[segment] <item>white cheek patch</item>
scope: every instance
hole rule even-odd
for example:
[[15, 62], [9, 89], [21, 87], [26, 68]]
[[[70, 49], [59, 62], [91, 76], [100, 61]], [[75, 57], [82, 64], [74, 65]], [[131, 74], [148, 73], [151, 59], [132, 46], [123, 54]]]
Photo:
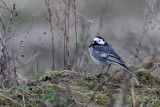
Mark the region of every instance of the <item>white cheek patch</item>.
[[94, 42], [95, 41], [99, 44], [104, 45], [105, 44], [105, 40], [104, 42], [103, 40], [98, 38], [94, 38]]

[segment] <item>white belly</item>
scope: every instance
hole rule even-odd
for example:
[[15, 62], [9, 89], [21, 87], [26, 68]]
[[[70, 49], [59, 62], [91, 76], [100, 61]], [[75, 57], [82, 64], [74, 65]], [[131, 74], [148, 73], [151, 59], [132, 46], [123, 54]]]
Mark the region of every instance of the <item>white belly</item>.
[[88, 49], [91, 57], [94, 62], [99, 65], [104, 66], [108, 65], [107, 61], [101, 60], [94, 56], [92, 50], [93, 52], [93, 48], [90, 48]]

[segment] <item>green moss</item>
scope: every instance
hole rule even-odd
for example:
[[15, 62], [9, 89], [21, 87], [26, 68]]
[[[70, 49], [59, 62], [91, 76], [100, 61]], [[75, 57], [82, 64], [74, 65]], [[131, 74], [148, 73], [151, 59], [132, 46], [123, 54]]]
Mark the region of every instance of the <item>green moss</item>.
[[54, 71], [55, 75], [57, 76], [63, 71], [61, 70], [57, 70], [59, 71]]
[[89, 97], [83, 93], [79, 92], [71, 92], [72, 94], [73, 99], [75, 99], [81, 102], [85, 103], [91, 98]]
[[145, 98], [144, 98], [140, 100], [143, 104], [145, 106], [149, 105], [147, 104], [152, 104], [152, 107], [159, 107], [160, 106], [160, 102], [155, 99], [156, 98], [151, 97], [147, 97]]
[[[23, 104], [23, 100], [21, 95], [19, 95], [19, 93], [23, 93], [26, 102], [26, 106], [30, 106], [35, 105], [33, 106], [41, 107], [45, 106], [44, 101], [48, 100], [49, 101], [59, 106], [60, 107], [65, 107], [72, 103], [73, 99], [78, 102], [85, 103], [89, 101], [96, 87], [105, 79], [106, 79], [106, 76], [102, 76], [101, 78], [97, 78], [96, 76], [87, 77], [83, 74], [72, 71], [65, 70], [67, 71], [59, 71], [51, 72], [48, 76], [50, 79], [43, 81], [45, 79], [41, 78], [40, 79], [40, 84], [39, 88], [35, 88], [31, 86], [25, 86], [21, 85], [17, 87], [13, 86], [12, 86], [8, 89], [10, 93], [3, 94]], [[137, 72], [140, 76], [141, 75], [145, 82], [141, 81], [140, 80], [140, 85], [136, 86], [135, 89], [135, 96], [139, 101], [145, 105], [155, 102], [156, 102], [154, 107], [158, 107], [159, 105], [157, 101], [158, 97], [157, 96], [160, 91], [159, 90], [159, 81], [155, 76], [151, 74], [149, 70], [140, 68]], [[113, 98], [117, 99], [117, 95], [121, 95], [120, 91], [122, 88], [124, 81], [119, 75], [115, 75], [111, 80], [111, 84], [103, 85], [97, 90], [93, 101], [92, 101], [88, 104], [93, 106], [90, 107], [97, 106], [103, 106], [111, 102], [110, 96]], [[18, 105], [13, 103], [13, 102], [1, 96], [0, 97], [0, 104], [7, 106], [10, 106], [14, 104], [15, 107], [18, 107]], [[129, 94], [126, 95], [127, 100], [125, 104], [127, 106], [133, 105], [132, 104], [132, 96]], [[54, 94], [49, 93], [51, 92], [56, 92], [55, 99], [54, 98]], [[147, 95], [152, 95], [152, 97], [148, 98], [145, 96], [149, 96]], [[69, 101], [70, 103], [67, 102]]]
[[96, 102], [99, 104], [103, 105], [106, 101], [106, 97], [105, 94], [98, 94], [96, 98]]
[[67, 103], [66, 99], [65, 99], [62, 97], [61, 96], [58, 100], [58, 106], [61, 107], [67, 107]]
[[47, 75], [49, 74], [45, 71], [44, 70], [40, 71], [40, 72], [37, 76], [36, 80], [38, 80], [42, 77], [46, 75]]
[[45, 84], [42, 84], [41, 87], [45, 90], [54, 90], [54, 85], [49, 83]]
[[150, 85], [157, 84], [158, 83], [159, 85], [160, 81], [158, 78], [153, 75], [152, 75], [150, 71], [146, 69], [140, 69], [136, 72], [141, 76], [143, 80], [142, 82], [141, 80], [142, 84], [146, 84]]
[[93, 93], [84, 93], [84, 95], [91, 97]]
[[[12, 99], [20, 103], [21, 104], [21, 102], [23, 102], [23, 100], [20, 95], [17, 94], [18, 95], [10, 94], [10, 93], [6, 93], [6, 94], [4, 94], [4, 96], [2, 96], [0, 95], [0, 104], [2, 107], [11, 107], [12, 106], [12, 107], [19, 107], [19, 105], [16, 102], [11, 101], [10, 99]], [[40, 103], [40, 101], [37, 100], [37, 101], [36, 101], [32, 99], [33, 96], [27, 97], [28, 94], [25, 93], [24, 96], [25, 97], [26, 106], [31, 106], [34, 105], [38, 107], [43, 107], [41, 106], [42, 105], [42, 103]], [[10, 99], [7, 99], [6, 97], [10, 98]], [[6, 97], [3, 97], [6, 96]], [[22, 105], [23, 105], [23, 104]]]
[[79, 90], [83, 87], [76, 85], [71, 85], [71, 88], [74, 90]]
[[55, 86], [61, 90], [65, 91], [67, 88], [62, 86], [59, 84]]

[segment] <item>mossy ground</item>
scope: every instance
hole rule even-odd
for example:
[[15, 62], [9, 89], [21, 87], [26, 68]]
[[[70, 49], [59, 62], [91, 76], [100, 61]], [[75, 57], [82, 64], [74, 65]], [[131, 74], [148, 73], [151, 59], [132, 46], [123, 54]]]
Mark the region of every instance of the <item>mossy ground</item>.
[[[32, 83], [28, 83], [27, 85], [15, 86], [7, 90], [3, 91], [1, 91], [2, 95], [0, 95], [0, 103], [1, 107], [11, 107], [9, 106], [16, 107], [22, 106], [31, 107], [42, 107], [47, 106], [52, 107], [56, 106], [61, 107], [65, 107], [69, 105], [72, 107], [75, 107], [84, 105], [89, 101], [97, 86], [109, 76], [103, 76], [99, 77], [98, 79], [96, 75], [88, 76], [84, 75], [83, 73], [79, 73], [74, 71], [65, 70], [63, 71], [55, 71], [48, 73], [40, 78], [36, 81]], [[150, 69], [146, 69], [145, 67], [141, 67], [136, 71], [141, 77], [142, 75], [142, 80], [133, 78], [130, 77], [132, 76], [125, 75], [123, 76], [117, 73], [114, 77], [110, 79], [105, 83], [97, 90], [95, 95], [91, 101], [88, 106], [93, 107], [114, 106], [119, 105], [129, 107], [129, 106], [133, 106], [133, 91], [134, 93], [134, 100], [136, 100], [136, 104], [138, 105], [142, 105], [144, 107], [148, 105], [155, 107], [159, 107], [160, 105], [160, 79], [151, 72], [150, 73]], [[132, 82], [134, 85], [134, 89], [131, 84]]]

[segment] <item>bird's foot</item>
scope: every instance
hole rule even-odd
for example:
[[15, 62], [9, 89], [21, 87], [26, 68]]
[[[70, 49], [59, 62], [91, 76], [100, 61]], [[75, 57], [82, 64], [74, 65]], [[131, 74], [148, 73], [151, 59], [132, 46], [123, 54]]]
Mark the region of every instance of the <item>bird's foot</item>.
[[109, 77], [110, 75], [110, 74], [106, 72], [105, 74], [104, 72], [104, 76]]
[[99, 78], [104, 74], [99, 73], [101, 74], [97, 75], [98, 79]]
[[110, 74], [107, 72], [103, 74], [108, 75]]

